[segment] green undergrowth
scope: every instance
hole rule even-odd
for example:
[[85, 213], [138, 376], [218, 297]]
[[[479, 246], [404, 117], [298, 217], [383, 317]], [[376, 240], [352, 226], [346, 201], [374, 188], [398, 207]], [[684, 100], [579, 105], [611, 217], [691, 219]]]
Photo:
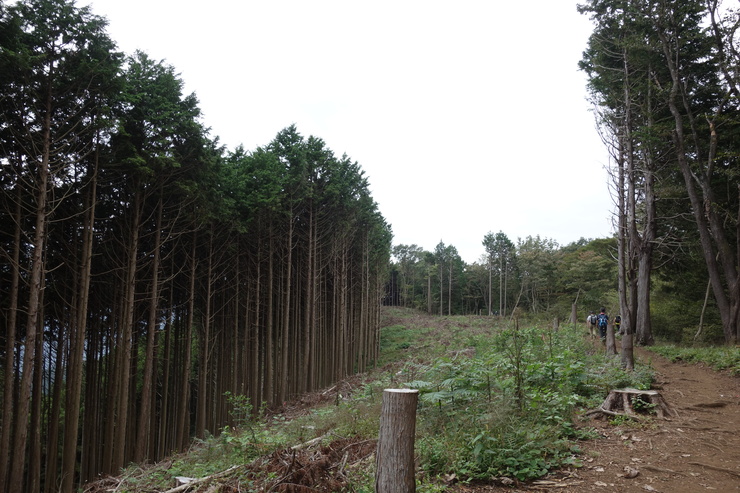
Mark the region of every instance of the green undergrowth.
[[735, 346], [687, 347], [681, 347], [673, 345], [657, 345], [649, 348], [651, 351], [661, 355], [673, 362], [677, 362], [681, 361], [694, 364], [704, 364], [716, 370], [726, 370], [736, 376], [740, 375], [740, 348]]
[[652, 377], [651, 369], [640, 366], [633, 372], [625, 372], [616, 360], [606, 360], [602, 354], [593, 354], [580, 333], [567, 330], [553, 332], [549, 329], [521, 328], [496, 328], [487, 346], [473, 355], [454, 354], [437, 360], [427, 368], [422, 378], [408, 383], [409, 387], [420, 389], [418, 453], [422, 467], [432, 476], [450, 472], [462, 478], [483, 480], [503, 476], [526, 480], [542, 476], [552, 469], [568, 465], [578, 465], [575, 456], [577, 452], [576, 440], [591, 437], [591, 431], [574, 425], [574, 417], [578, 409], [594, 407], [600, 403], [611, 388], [626, 386], [648, 388]]
[[[518, 329], [509, 321], [485, 317], [431, 317], [396, 309], [385, 311], [387, 322], [381, 333], [381, 362], [350, 394], [311, 409], [300, 417], [273, 416], [268, 420], [254, 416], [249, 401], [240, 396], [229, 396], [239, 428], [225, 428], [217, 435], [195, 443], [190, 453], [171, 458], [167, 469], [154, 467], [145, 479], [132, 473], [130, 482], [119, 486], [118, 491], [150, 491], [170, 488], [174, 476], [203, 477], [237, 464], [246, 464], [270, 452], [321, 437], [323, 444], [345, 437], [369, 441], [377, 438], [383, 388], [418, 388], [416, 451], [420, 468], [416, 489], [421, 493], [445, 490], [439, 478], [453, 474], [462, 481], [487, 480], [504, 476], [521, 480], [537, 479], [552, 469], [577, 464], [577, 440], [591, 438], [592, 430], [578, 425], [579, 410], [597, 407], [611, 389], [621, 387], [648, 388], [653, 375], [650, 367], [638, 363], [634, 372], [623, 371], [617, 359], [606, 359], [576, 329], [562, 328], [557, 332], [534, 326]], [[370, 457], [343, 472], [349, 481], [346, 491], [372, 492], [374, 488], [374, 459]], [[240, 478], [240, 491], [251, 491], [252, 478]]]

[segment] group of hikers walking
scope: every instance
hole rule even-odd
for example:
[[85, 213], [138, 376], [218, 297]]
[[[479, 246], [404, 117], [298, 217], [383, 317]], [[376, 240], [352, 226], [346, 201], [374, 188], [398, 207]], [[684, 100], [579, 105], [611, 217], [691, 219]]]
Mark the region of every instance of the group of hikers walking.
[[[598, 315], [591, 311], [587, 319], [587, 323], [589, 330], [589, 332], [592, 337], [596, 337], [598, 329], [598, 334], [602, 341], [606, 340], [607, 328], [610, 321], [609, 317], [606, 313], [606, 309], [602, 307]], [[618, 315], [613, 318], [614, 332], [621, 334], [621, 317]]]

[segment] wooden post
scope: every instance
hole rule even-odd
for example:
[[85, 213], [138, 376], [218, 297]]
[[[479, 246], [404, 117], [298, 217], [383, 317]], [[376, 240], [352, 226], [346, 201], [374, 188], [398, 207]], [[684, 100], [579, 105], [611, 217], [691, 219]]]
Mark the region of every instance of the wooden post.
[[418, 390], [406, 389], [385, 389], [383, 395], [376, 460], [375, 493], [415, 493], [414, 437], [415, 438], [416, 411], [418, 399]]

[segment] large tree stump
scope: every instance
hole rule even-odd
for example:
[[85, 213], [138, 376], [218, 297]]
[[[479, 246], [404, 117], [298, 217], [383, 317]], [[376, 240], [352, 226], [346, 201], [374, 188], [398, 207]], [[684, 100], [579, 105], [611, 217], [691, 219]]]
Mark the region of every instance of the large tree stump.
[[376, 493], [414, 493], [415, 487], [414, 444], [418, 390], [406, 389], [386, 389], [383, 394], [378, 444], [376, 458]]
[[640, 390], [631, 388], [611, 390], [609, 394], [600, 407], [587, 413], [587, 415], [598, 414], [600, 413], [615, 416], [627, 416], [633, 418], [637, 418], [654, 413], [661, 419], [668, 419], [671, 417], [677, 417], [678, 413], [664, 400], [660, 392], [653, 390]]

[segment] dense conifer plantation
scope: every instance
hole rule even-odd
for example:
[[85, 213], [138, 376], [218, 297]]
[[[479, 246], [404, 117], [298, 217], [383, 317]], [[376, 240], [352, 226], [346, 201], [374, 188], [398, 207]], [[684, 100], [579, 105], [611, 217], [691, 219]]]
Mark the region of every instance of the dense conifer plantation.
[[255, 407], [273, 405], [371, 365], [377, 356], [380, 299], [390, 252], [391, 230], [377, 209], [360, 166], [346, 156], [336, 157], [320, 138], [301, 136], [295, 127], [286, 128], [261, 149], [227, 152], [207, 133], [194, 95], [185, 95], [175, 69], [140, 53], [123, 56], [107, 36], [103, 20], [66, 0], [29, 0], [0, 8], [0, 248], [0, 364], [2, 407], [0, 442], [0, 491], [73, 491], [77, 485], [102, 473], [115, 473], [131, 461], [155, 460], [187, 446], [192, 437], [216, 432], [231, 420], [229, 395], [247, 396]]

